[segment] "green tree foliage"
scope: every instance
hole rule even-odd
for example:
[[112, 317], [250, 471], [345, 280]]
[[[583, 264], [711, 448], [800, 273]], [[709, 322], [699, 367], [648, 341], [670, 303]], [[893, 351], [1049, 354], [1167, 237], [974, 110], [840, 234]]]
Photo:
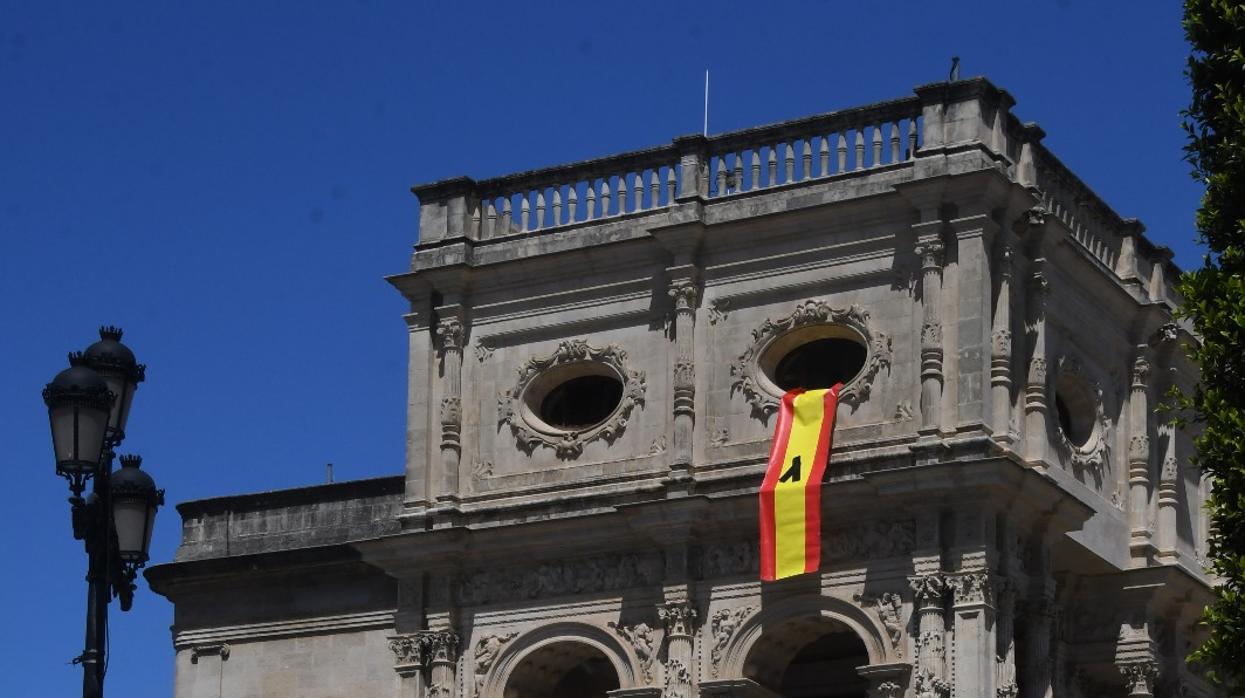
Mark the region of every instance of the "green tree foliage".
[[1222, 579], [1215, 601], [1205, 614], [1210, 636], [1191, 658], [1204, 663], [1216, 678], [1232, 686], [1234, 695], [1245, 693], [1245, 3], [1228, 0], [1185, 0], [1183, 25], [1192, 49], [1187, 71], [1193, 94], [1184, 125], [1190, 138], [1186, 148], [1195, 178], [1204, 183], [1205, 191], [1197, 217], [1198, 232], [1209, 251], [1202, 268], [1183, 274], [1177, 286], [1184, 300], [1184, 316], [1191, 320], [1202, 342], [1190, 351], [1201, 368], [1201, 382], [1191, 395], [1181, 396], [1181, 404], [1204, 428], [1196, 443], [1195, 463], [1214, 480], [1209, 506], [1213, 526], [1210, 547], [1213, 571]]

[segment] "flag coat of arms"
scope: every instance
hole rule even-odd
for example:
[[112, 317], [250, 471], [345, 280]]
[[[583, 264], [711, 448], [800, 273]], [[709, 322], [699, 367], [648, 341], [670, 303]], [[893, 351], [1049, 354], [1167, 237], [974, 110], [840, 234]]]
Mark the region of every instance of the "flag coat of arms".
[[830, 452], [838, 397], [843, 384], [836, 384], [833, 388], [812, 390], [792, 389], [782, 397], [766, 474], [760, 493], [760, 533], [761, 579], [769, 581], [816, 571], [820, 564], [820, 499], [821, 485]]

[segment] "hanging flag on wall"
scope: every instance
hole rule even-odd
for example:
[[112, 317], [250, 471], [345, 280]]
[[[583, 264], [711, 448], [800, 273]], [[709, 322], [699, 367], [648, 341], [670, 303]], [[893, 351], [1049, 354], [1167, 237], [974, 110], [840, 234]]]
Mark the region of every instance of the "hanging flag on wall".
[[816, 571], [820, 564], [820, 503], [821, 483], [830, 452], [838, 397], [842, 383], [831, 388], [814, 390], [792, 389], [782, 397], [766, 474], [760, 493], [760, 529], [761, 579], [769, 581]]

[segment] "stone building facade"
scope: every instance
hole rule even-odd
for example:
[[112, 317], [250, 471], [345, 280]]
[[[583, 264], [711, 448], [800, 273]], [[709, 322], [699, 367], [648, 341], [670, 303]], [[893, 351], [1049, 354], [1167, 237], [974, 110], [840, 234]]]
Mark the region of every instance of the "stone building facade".
[[[1189, 387], [1197, 375], [1179, 345], [1194, 340], [1173, 318], [1172, 255], [1144, 238], [1141, 223], [1117, 215], [1042, 145], [1043, 131], [1012, 116], [1013, 98], [983, 79], [931, 84], [893, 101], [488, 180], [454, 179], [418, 187], [421, 230], [408, 270], [389, 279], [410, 302], [408, 427], [405, 471], [401, 476], [183, 503], [184, 537], [175, 562], [148, 570], [151, 586], [175, 603], [176, 696], [400, 696], [404, 698], [547, 698], [731, 696], [965, 698], [1218, 695], [1184, 660], [1212, 582], [1204, 572], [1207, 484], [1189, 464], [1190, 437], [1165, 425], [1154, 409], [1169, 386]], [[822, 572], [768, 584], [758, 581], [757, 498], [779, 396], [795, 382], [846, 379], [823, 497]]]

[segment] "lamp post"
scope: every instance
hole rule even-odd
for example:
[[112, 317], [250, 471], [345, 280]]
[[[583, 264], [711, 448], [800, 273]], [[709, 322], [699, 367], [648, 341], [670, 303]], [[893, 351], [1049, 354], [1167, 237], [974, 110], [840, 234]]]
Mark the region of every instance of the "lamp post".
[[[88, 556], [88, 587], [85, 648], [75, 662], [83, 664], [83, 697], [102, 698], [106, 666], [107, 608], [114, 596], [119, 599], [122, 612], [130, 610], [137, 572], [147, 561], [156, 510], [163, 502], [163, 490], [158, 490], [152, 477], [140, 469], [141, 456], [120, 455], [121, 468], [111, 471], [115, 449], [121, 444], [134, 393], [144, 378], [145, 367], [137, 362], [131, 350], [120, 342], [122, 331], [114, 327], [100, 328], [100, 340], [82, 352], [69, 354], [70, 368], [59, 373], [44, 389], [43, 395], [49, 414], [57, 474], [68, 479], [74, 539], [82, 540]], [[83, 497], [89, 481], [92, 491]]]

